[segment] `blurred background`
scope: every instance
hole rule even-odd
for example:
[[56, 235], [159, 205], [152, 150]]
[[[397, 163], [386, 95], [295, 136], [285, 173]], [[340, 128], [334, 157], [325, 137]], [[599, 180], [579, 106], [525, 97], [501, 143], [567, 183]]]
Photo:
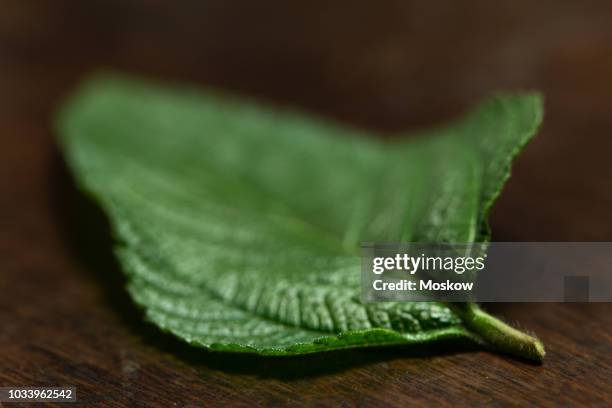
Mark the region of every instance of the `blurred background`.
[[278, 104], [289, 104], [360, 126], [393, 132], [436, 124], [464, 111], [483, 97], [499, 89], [540, 89], [546, 96], [546, 114], [542, 131], [518, 162], [514, 176], [495, 211], [493, 221], [496, 240], [612, 240], [612, 188], [609, 182], [612, 170], [612, 5], [606, 1], [564, 2], [542, 0], [503, 2], [477, 1], [313, 1], [182, 1], [178, 2], [134, 0], [78, 1], [0, 0], [0, 125], [2, 141], [14, 145], [2, 160], [20, 160], [28, 143], [51, 143], [49, 125], [58, 102], [84, 75], [101, 68], [111, 68], [154, 77], [185, 80], [250, 94]]
[[[150, 389], [166, 387], [185, 391], [182, 402], [188, 402], [190, 388], [216, 401], [281, 402], [290, 397], [307, 404], [306, 389], [312, 397], [337, 392], [341, 401], [355, 397], [357, 388], [373, 397], [383, 382], [391, 395], [445, 395], [434, 378], [455, 376], [455, 401], [487, 402], [514, 395], [511, 403], [518, 403], [517, 390], [527, 399], [550, 392], [554, 398], [566, 398], [570, 389], [579, 398], [609, 394], [609, 378], [600, 373], [611, 352], [609, 305], [518, 305], [496, 310], [511, 320], [519, 320], [542, 337], [550, 353], [543, 370], [482, 353], [477, 359], [484, 364], [480, 375], [471, 370], [473, 356], [463, 354], [436, 360], [406, 361], [401, 358], [370, 367], [350, 369], [351, 383], [328, 377], [284, 383], [251, 379], [227, 374], [227, 360], [221, 370], [208, 360], [193, 378], [192, 364], [182, 365], [142, 339], [142, 330], [131, 331], [101, 299], [100, 281], [86, 274], [62, 234], [66, 224], [57, 211], [66, 204], [57, 198], [71, 183], [55, 146], [52, 121], [59, 102], [90, 72], [109, 68], [154, 78], [188, 81], [251, 95], [275, 104], [293, 106], [360, 127], [386, 131], [392, 138], [397, 132], [422, 128], [451, 119], [497, 89], [539, 89], [545, 94], [545, 119], [540, 133], [519, 158], [512, 177], [493, 212], [492, 223], [495, 241], [612, 241], [612, 1], [489, 1], [485, 0], [377, 1], [297, 1], [199, 0], [195, 1], [127, 0], [0, 0], [0, 252], [3, 256], [0, 277], [0, 315], [1, 381], [78, 384], [91, 398], [97, 385], [113, 390], [125, 401], [150, 397]], [[397, 380], [409, 375], [423, 378], [424, 383]], [[350, 356], [351, 365], [366, 364], [363, 357]], [[266, 383], [267, 388], [251, 395], [248, 389]], [[132, 385], [146, 381], [147, 387], [136, 392]], [[272, 372], [268, 361], [256, 363]]]

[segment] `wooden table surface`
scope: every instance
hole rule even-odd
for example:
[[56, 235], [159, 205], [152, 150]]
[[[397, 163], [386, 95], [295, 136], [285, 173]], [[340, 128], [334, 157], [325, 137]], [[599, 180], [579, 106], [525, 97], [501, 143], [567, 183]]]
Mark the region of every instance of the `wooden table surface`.
[[495, 89], [538, 88], [546, 94], [546, 117], [541, 132], [516, 163], [515, 171], [492, 216], [495, 240], [612, 240], [612, 3], [608, 1], [562, 2], [550, 0], [501, 2], [483, 1], [302, 1], [137, 1], [0, 0], [0, 385], [75, 385], [80, 404], [114, 406], [280, 406], [349, 406], [472, 405], [610, 406], [612, 402], [612, 304], [491, 304], [487, 308], [541, 337], [549, 354], [541, 367], [482, 351], [461, 349], [433, 350], [417, 354], [402, 349], [341, 352], [304, 358], [272, 359], [213, 354], [190, 349], [143, 322], [122, 289], [121, 275], [110, 253], [110, 242], [103, 217], [76, 193], [54, 142], [52, 119], [58, 103], [87, 73], [99, 68], [112, 68], [158, 78], [181, 79], [221, 87], [327, 115], [355, 125], [392, 131], [417, 128], [448, 119]]

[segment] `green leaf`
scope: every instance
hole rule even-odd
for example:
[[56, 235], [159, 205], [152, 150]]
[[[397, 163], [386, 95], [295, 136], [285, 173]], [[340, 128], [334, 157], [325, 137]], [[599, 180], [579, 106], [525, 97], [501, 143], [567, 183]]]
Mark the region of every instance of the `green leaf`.
[[366, 132], [216, 92], [202, 93], [178, 86], [169, 87], [118, 77], [99, 77], [86, 84], [61, 111], [59, 129], [66, 157], [82, 189], [91, 194], [108, 214], [115, 233], [117, 254], [128, 277], [129, 291], [151, 321], [189, 343], [217, 350], [282, 356], [354, 347], [427, 344], [443, 340], [466, 340], [532, 359], [541, 360], [544, 352], [540, 342], [501, 323], [474, 305], [449, 305], [430, 302], [361, 304], [359, 296], [360, 274], [359, 246], [361, 242], [468, 242], [489, 240], [487, 213], [509, 174], [511, 161], [537, 129], [542, 117], [541, 98], [536, 94], [499, 94], [453, 124], [394, 142], [383, 142]]

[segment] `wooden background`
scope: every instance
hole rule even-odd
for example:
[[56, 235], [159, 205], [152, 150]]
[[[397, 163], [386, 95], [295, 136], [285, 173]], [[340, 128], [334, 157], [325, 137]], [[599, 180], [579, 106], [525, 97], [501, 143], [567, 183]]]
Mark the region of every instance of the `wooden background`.
[[111, 255], [103, 217], [76, 193], [55, 145], [51, 124], [58, 102], [90, 71], [104, 67], [228, 88], [282, 104], [297, 106], [363, 127], [388, 130], [414, 129], [450, 118], [495, 89], [538, 88], [546, 94], [546, 119], [540, 134], [517, 162], [515, 173], [492, 215], [496, 240], [612, 240], [612, 3], [608, 1], [358, 1], [162, 1], [0, 0], [0, 385], [75, 385], [82, 405], [130, 406], [321, 405], [333, 406], [486, 405], [612, 405], [612, 304], [539, 304], [489, 305], [491, 310], [543, 338], [549, 354], [541, 367], [476, 350], [433, 350], [418, 354], [403, 350], [354, 351], [295, 359], [269, 359], [211, 354], [186, 348], [143, 322], [121, 288], [121, 277]]

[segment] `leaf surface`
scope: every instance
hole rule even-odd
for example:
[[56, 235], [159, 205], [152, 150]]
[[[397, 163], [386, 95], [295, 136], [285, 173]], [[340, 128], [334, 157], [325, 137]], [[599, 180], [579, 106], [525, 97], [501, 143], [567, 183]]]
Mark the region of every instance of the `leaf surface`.
[[86, 84], [66, 105], [60, 114], [59, 129], [65, 154], [80, 186], [94, 197], [109, 216], [117, 242], [116, 251], [128, 279], [130, 293], [153, 323], [192, 344], [218, 350], [276, 355], [299, 354], [353, 347], [432, 343], [440, 340], [487, 342], [456, 308], [431, 302], [361, 304], [360, 299], [360, 269], [359, 246], [361, 242], [468, 242], [489, 240], [487, 213], [509, 174], [511, 160], [534, 134], [543, 114], [538, 94], [499, 94], [454, 123], [395, 142], [383, 142], [367, 133], [318, 118], [215, 92], [200, 93], [184, 87], [169, 87], [121, 77], [99, 77]]

